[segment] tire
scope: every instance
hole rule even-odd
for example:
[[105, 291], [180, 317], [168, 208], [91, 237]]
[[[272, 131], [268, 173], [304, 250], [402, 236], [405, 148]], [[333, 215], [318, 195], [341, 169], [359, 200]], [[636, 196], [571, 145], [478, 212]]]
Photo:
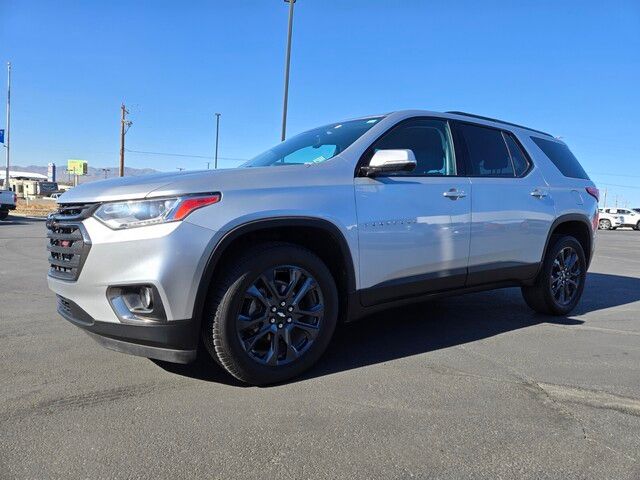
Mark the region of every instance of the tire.
[[0, 221], [1, 221], [5, 220], [8, 216], [9, 215], [9, 211], [7, 210], [0, 210]]
[[336, 327], [339, 301], [335, 282], [329, 270], [319, 257], [305, 248], [287, 243], [269, 243], [250, 249], [231, 263], [232, 267], [227, 274], [213, 285], [203, 320], [202, 339], [208, 353], [232, 375], [247, 384], [264, 385], [285, 381], [300, 374], [315, 364], [327, 348]]
[[[542, 268], [533, 286], [522, 287], [522, 292], [524, 299], [528, 306], [537, 312], [544, 314], [557, 316], [566, 315], [573, 310], [579, 301], [583, 292], [586, 278], [586, 260], [581, 244], [572, 236], [554, 236], [552, 238], [544, 260]], [[566, 261], [562, 263], [561, 251]]]
[[610, 220], [606, 219], [600, 219], [599, 222], [598, 227], [599, 225], [599, 229], [603, 229], [607, 230], [611, 229], [611, 225], [612, 227]]
[[640, 221], [638, 221], [638, 222], [634, 228], [636, 230], [640, 230]]

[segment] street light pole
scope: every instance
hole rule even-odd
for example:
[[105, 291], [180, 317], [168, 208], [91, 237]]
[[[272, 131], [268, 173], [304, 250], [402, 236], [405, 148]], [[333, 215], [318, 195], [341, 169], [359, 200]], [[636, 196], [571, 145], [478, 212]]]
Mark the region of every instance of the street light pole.
[[286, 126], [288, 102], [289, 73], [290, 69], [290, 62], [291, 44], [293, 20], [294, 8], [295, 0], [285, 0], [285, 2], [289, 3], [288, 26], [287, 45], [286, 51], [285, 66], [284, 93], [282, 122], [281, 141], [284, 141], [286, 137]]
[[219, 126], [221, 113], [215, 113], [216, 119], [216, 133], [215, 148], [214, 165], [214, 169], [217, 169], [218, 165], [218, 156], [219, 134]]
[[5, 179], [4, 184], [5, 190], [10, 190], [10, 101], [11, 79], [11, 64], [9, 61], [7, 64], [7, 96], [6, 119], [6, 142], [5, 146], [6, 150], [6, 166]]

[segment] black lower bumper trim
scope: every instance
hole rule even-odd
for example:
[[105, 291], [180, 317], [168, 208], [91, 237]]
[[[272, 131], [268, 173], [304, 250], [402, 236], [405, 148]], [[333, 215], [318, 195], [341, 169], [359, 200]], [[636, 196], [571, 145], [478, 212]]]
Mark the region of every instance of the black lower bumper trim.
[[195, 360], [197, 353], [197, 349], [187, 350], [182, 350], [159, 347], [133, 343], [113, 338], [103, 336], [84, 330], [87, 334], [102, 346], [108, 349], [123, 353], [175, 363], [187, 364]]
[[188, 363], [196, 358], [198, 339], [198, 330], [193, 320], [170, 321], [165, 323], [150, 323], [142, 325], [134, 325], [118, 323], [96, 321], [76, 304], [67, 299], [58, 296], [58, 313], [64, 318], [82, 329], [104, 347], [120, 352], [177, 363]]

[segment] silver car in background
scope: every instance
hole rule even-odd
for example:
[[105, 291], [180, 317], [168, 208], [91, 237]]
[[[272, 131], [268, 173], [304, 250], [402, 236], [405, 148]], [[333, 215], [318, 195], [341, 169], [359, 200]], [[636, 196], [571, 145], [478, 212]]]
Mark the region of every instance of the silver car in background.
[[352, 321], [379, 309], [453, 294], [515, 286], [521, 287], [526, 304], [542, 314], [566, 315], [575, 307], [582, 295], [598, 222], [597, 189], [565, 144], [545, 132], [461, 112], [440, 113], [414, 110], [339, 122], [298, 134], [236, 169], [161, 174], [106, 180], [78, 186], [59, 198], [59, 211], [48, 218], [49, 286], [57, 295], [57, 311], [109, 349], [185, 364], [201, 353], [210, 355], [235, 377], [250, 384], [268, 384], [292, 378], [313, 365], [325, 350], [339, 321]]

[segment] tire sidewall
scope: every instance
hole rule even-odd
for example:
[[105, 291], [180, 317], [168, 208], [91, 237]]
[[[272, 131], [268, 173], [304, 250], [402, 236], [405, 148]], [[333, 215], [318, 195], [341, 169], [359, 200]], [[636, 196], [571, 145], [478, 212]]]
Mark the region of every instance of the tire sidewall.
[[[559, 238], [553, 245], [549, 251], [545, 261], [541, 282], [546, 300], [554, 314], [565, 315], [572, 311], [580, 300], [584, 289], [586, 278], [586, 260], [584, 252], [581, 245], [574, 237], [566, 236]], [[581, 271], [580, 282], [578, 286], [578, 290], [572, 302], [567, 305], [562, 305], [558, 304], [553, 296], [551, 289], [551, 274], [554, 260], [560, 251], [567, 247], [571, 247], [576, 251]]]
[[[278, 246], [264, 251], [253, 256], [249, 255], [238, 271], [239, 275], [224, 295], [217, 311], [215, 320], [218, 330], [218, 337], [215, 343], [216, 352], [220, 354], [219, 349], [224, 349], [226, 354], [232, 357], [236, 368], [240, 370], [244, 378], [255, 384], [275, 383], [299, 374], [315, 363], [326, 349], [335, 329], [338, 316], [338, 293], [331, 273], [321, 260], [312, 253], [299, 247]], [[321, 328], [314, 342], [302, 356], [289, 364], [278, 366], [263, 365], [252, 359], [242, 346], [236, 330], [237, 317], [243, 300], [244, 293], [259, 276], [268, 269], [281, 265], [290, 265], [302, 268], [311, 274], [319, 285], [323, 295], [324, 311]]]

